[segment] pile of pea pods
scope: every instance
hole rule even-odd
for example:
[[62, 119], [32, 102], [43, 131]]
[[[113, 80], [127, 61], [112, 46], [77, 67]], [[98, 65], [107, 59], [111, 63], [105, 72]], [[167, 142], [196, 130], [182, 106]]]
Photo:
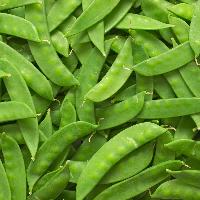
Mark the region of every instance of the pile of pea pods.
[[0, 0], [0, 200], [151, 200], [172, 199], [187, 200], [200, 200], [200, 38], [200, 0]]

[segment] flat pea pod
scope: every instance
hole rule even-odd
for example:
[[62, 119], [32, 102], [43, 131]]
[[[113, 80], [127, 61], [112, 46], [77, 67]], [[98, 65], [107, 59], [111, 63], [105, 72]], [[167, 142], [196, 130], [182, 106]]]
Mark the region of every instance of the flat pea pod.
[[[133, 65], [132, 48], [132, 39], [128, 38], [125, 43], [123, 47], [113, 64], [109, 70], [100, 82], [96, 85], [86, 94], [85, 98], [91, 100], [95, 102], [100, 102], [107, 99], [117, 92], [124, 84], [132, 72], [131, 65]], [[112, 87], [109, 86], [113, 85], [112, 86]]]
[[167, 170], [168, 173], [178, 180], [182, 181], [184, 183], [192, 185], [199, 188], [200, 187], [199, 182], [200, 174], [200, 170], [187, 170], [177, 171]]
[[132, 85], [128, 87], [116, 94], [112, 100], [112, 102], [124, 101], [125, 100], [135, 95], [136, 95], [136, 85], [134, 85], [136, 84]]
[[145, 92], [141, 92], [129, 98], [128, 99], [118, 103], [104, 108], [100, 108], [96, 110], [96, 113], [97, 121], [99, 121], [99, 125], [98, 130], [101, 130], [110, 128], [115, 127], [129, 121], [130, 120], [137, 116], [140, 111], [142, 110], [144, 103]]
[[182, 181], [176, 180], [170, 180], [160, 185], [156, 190], [151, 197], [153, 198], [166, 199], [187, 199], [198, 200], [200, 197], [200, 192], [199, 188], [192, 186], [188, 184], [183, 183]]
[[149, 30], [156, 30], [172, 27], [174, 26], [170, 24], [166, 24], [157, 20], [151, 18], [146, 16], [130, 13], [129, 13], [117, 24], [116, 28], [121, 29], [132, 29]]
[[1, 159], [0, 160], [0, 177], [1, 181], [0, 188], [0, 199], [5, 200], [11, 200], [11, 192], [7, 176], [3, 165]]
[[124, 1], [120, 1], [119, 3], [108, 16], [104, 19], [105, 27], [105, 33], [107, 33], [109, 31], [119, 23], [117, 22], [120, 22], [122, 18], [126, 15], [133, 5], [135, 4], [136, 0], [122, 0]]
[[197, 1], [196, 5], [195, 3], [195, 7], [194, 11], [190, 25], [189, 36], [189, 41], [192, 48], [195, 54], [196, 59], [199, 56], [200, 52], [200, 29], [198, 25], [200, 22], [200, 1]]
[[30, 22], [20, 17], [9, 14], [4, 13], [0, 13], [0, 33], [16, 36], [21, 38], [37, 42], [40, 42], [36, 27]]
[[49, 11], [47, 16], [48, 26], [50, 31], [51, 31], [57, 28], [64, 20], [68, 18], [79, 5], [81, 5], [81, 0], [57, 0], [59, 1], [55, 1], [55, 2]]
[[76, 161], [86, 161], [90, 159], [107, 141], [107, 139], [103, 136], [99, 134], [95, 133], [97, 134], [95, 134], [91, 136], [86, 137], [82, 143], [76, 151], [71, 160]]
[[[26, 84], [38, 94], [42, 97], [47, 99], [52, 100], [53, 99], [53, 95], [52, 88], [49, 82], [43, 74], [30, 62], [26, 59], [19, 53], [12, 48], [10, 47], [6, 44], [2, 42], [0, 42], [0, 52], [2, 60], [4, 58], [8, 60], [9, 60], [9, 62], [19, 70], [23, 77], [26, 82]], [[17, 59], [17, 63], [16, 61]]]
[[121, 0], [111, 0], [105, 4], [100, 0], [94, 0], [86, 10], [78, 17], [76, 21], [72, 26], [67, 35], [73, 35], [75, 34], [83, 31], [100, 21], [114, 9], [120, 1]]
[[110, 170], [103, 178], [101, 181], [101, 183], [106, 184], [117, 182], [124, 180], [133, 176], [137, 174], [147, 167], [150, 163], [152, 161], [154, 150], [154, 141], [153, 141], [142, 146], [136, 150], [132, 152], [126, 156], [113, 166]]
[[[102, 55], [97, 48], [93, 48], [88, 56], [87, 60], [86, 60], [82, 66], [78, 77], [78, 81], [80, 82], [80, 86], [77, 88], [76, 93], [76, 105], [77, 113], [79, 117], [80, 120], [85, 121], [96, 124], [95, 117], [95, 113], [94, 104], [92, 101], [85, 99], [85, 96], [90, 89], [93, 88], [98, 81], [100, 73], [103, 67], [103, 65], [106, 59], [106, 57]], [[111, 39], [112, 40], [107, 40], [105, 43], [105, 48], [106, 56], [108, 55], [113, 40]], [[86, 77], [88, 78], [86, 80], [85, 76]], [[87, 75], [90, 74], [90, 76]]]
[[[64, 65], [59, 58], [51, 42], [47, 24], [44, 5], [44, 1], [42, 0], [40, 4], [34, 4], [26, 6], [25, 11], [25, 18], [34, 24], [38, 31], [39, 36], [42, 42], [38, 43], [29, 41], [29, 45], [34, 58], [40, 68], [47, 77], [54, 83], [60, 86], [67, 86], [76, 85], [79, 83], [78, 82], [71, 73]], [[43, 58], [48, 58], [49, 59], [45, 59]], [[40, 19], [39, 21], [37, 20]]]
[[197, 109], [196, 104], [197, 106], [200, 102], [200, 99], [195, 97], [193, 98], [180, 98], [164, 99], [148, 101], [146, 101], [143, 108], [141, 112], [137, 117], [139, 118], [146, 119], [153, 119], [166, 118], [182, 116], [187, 115], [195, 114], [200, 112], [200, 110]]
[[200, 142], [198, 141], [193, 140], [189, 139], [178, 139], [180, 140], [176, 140], [169, 143], [165, 145], [165, 146], [171, 150], [172, 150], [181, 154], [185, 155], [189, 157], [196, 158], [194, 159], [200, 160], [200, 151], [199, 146], [200, 148]]
[[167, 132], [157, 138], [156, 145], [156, 150], [154, 156], [153, 164], [155, 165], [169, 160], [175, 160], [175, 153], [167, 148], [164, 147], [164, 145], [172, 141], [173, 141], [173, 136], [168, 130]]
[[191, 20], [192, 19], [195, 7], [193, 4], [181, 3], [174, 5], [168, 8], [168, 10], [180, 17], [187, 20]]
[[[148, 168], [135, 176], [132, 177], [128, 179], [113, 185], [105, 190], [97, 196], [94, 200], [103, 200], [107, 199], [112, 200], [124, 200], [132, 198], [146, 191], [153, 186], [161, 182], [170, 176], [166, 173], [166, 169], [176, 169], [174, 170], [180, 169], [183, 164], [183, 162], [181, 161], [175, 160], [173, 161], [168, 161], [164, 162], [152, 167]], [[141, 181], [144, 180], [146, 181]]]
[[28, 197], [28, 200], [37, 200], [35, 199], [45, 200], [54, 199], [58, 197], [64, 189], [66, 186], [68, 182], [69, 178], [69, 173], [68, 166], [64, 165], [66, 166], [62, 166], [52, 178], [45, 184], [39, 189], [32, 194], [32, 195]]
[[69, 55], [69, 43], [67, 39], [62, 32], [58, 31], [54, 32], [51, 36], [51, 40], [53, 44], [54, 47], [58, 53], [66, 57], [70, 56]]
[[[31, 191], [33, 186], [35, 183], [40, 177], [48, 168], [52, 164], [59, 154], [63, 152], [69, 145], [78, 139], [84, 136], [89, 134], [93, 131], [95, 130], [96, 126], [93, 125], [88, 123], [79, 121], [79, 122], [72, 123], [66, 126], [65, 126], [57, 131], [42, 145], [38, 151], [34, 161], [30, 163], [29, 167], [28, 168], [28, 175], [29, 190]], [[51, 151], [48, 150], [51, 148], [54, 147]]]
[[44, 133], [47, 138], [51, 136], [53, 133], [53, 129], [51, 117], [50, 112], [50, 110], [48, 110], [46, 115], [44, 119], [39, 125], [39, 129]]
[[[24, 103], [20, 102], [12, 101], [8, 101], [10, 102], [1, 102], [0, 105], [0, 111], [1, 109], [0, 116], [0, 122], [4, 122], [16, 120], [28, 118], [35, 118], [36, 116], [36, 115], [31, 109], [31, 108]], [[13, 112], [8, 112], [9, 110]]]
[[[192, 50], [189, 44], [189, 42], [184, 42], [186, 43], [181, 44], [174, 48], [169, 50], [166, 52], [154, 57], [148, 59], [132, 67], [132, 69], [138, 73], [143, 75], [146, 76], [150, 76], [162, 74], [176, 69], [179, 68], [188, 63], [194, 59], [194, 55]], [[174, 57], [176, 57], [175, 61], [174, 58]]]
[[174, 25], [174, 27], [172, 27], [172, 29], [177, 38], [180, 43], [183, 43], [189, 40], [189, 33], [190, 27], [185, 21], [180, 18], [170, 15], [169, 16], [169, 23]]
[[[11, 191], [12, 200], [25, 200], [26, 198], [26, 172], [22, 153], [21, 152], [20, 148], [15, 140], [5, 134], [4, 133], [1, 137], [1, 144], [4, 160], [4, 165]], [[7, 199], [7, 198], [8, 197], [4, 198]]]
[[13, 1], [7, 0], [2, 0], [0, 3], [0, 11], [3, 10], [11, 9], [14, 8], [24, 6], [30, 4], [38, 3], [41, 1], [39, 0], [11, 0]]
[[118, 134], [101, 147], [88, 162], [86, 167], [81, 174], [78, 180], [77, 185], [77, 191], [76, 196], [77, 200], [81, 200], [85, 198], [85, 197], [98, 183], [101, 179], [111, 168], [115, 164], [121, 159], [129, 153], [138, 148], [144, 144], [152, 140], [167, 131], [163, 128], [151, 123], [147, 122], [146, 123], [142, 123], [128, 128]]
[[[32, 100], [31, 95], [27, 86], [23, 78], [17, 69], [13, 66], [8, 61], [4, 60], [0, 60], [0, 65], [2, 69], [11, 74], [11, 77], [3, 79], [5, 85], [9, 95], [12, 101], [15, 101], [24, 103], [30, 107], [35, 114], [35, 109], [34, 104]], [[38, 127], [38, 123], [36, 118], [30, 118], [28, 119], [19, 120], [18, 122], [19, 126], [25, 141], [33, 157], [34, 157], [37, 150], [38, 145], [39, 141]]]

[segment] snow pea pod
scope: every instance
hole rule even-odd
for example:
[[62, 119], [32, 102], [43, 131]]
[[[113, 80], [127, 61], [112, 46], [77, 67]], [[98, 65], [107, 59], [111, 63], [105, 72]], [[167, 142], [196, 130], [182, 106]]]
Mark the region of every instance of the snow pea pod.
[[77, 200], [83, 200], [87, 194], [92, 190], [111, 167], [115, 164], [121, 159], [129, 153], [146, 143], [152, 140], [167, 131], [163, 128], [151, 123], [145, 122], [147, 123], [142, 123], [128, 128], [118, 134], [101, 147], [88, 162], [86, 167], [81, 174], [78, 180], [77, 185], [77, 191], [76, 196]]
[[106, 3], [106, 4], [100, 0], [94, 0], [86, 10], [80, 15], [76, 21], [72, 26], [70, 30], [67, 35], [73, 35], [80, 32], [85, 30], [95, 24], [100, 21], [114, 9], [120, 1], [121, 0], [111, 0]]
[[[192, 50], [189, 44], [189, 42], [184, 42], [186, 43], [181, 44], [174, 48], [169, 50], [166, 52], [154, 57], [148, 59], [132, 67], [132, 69], [138, 73], [143, 75], [146, 76], [150, 76], [162, 74], [176, 69], [179, 68], [188, 63], [194, 59], [194, 55]], [[175, 57], [176, 59], [173, 58]]]
[[199, 110], [197, 106], [200, 102], [200, 99], [195, 97], [193, 98], [180, 98], [164, 99], [158, 100], [146, 101], [143, 108], [141, 112], [137, 117], [139, 118], [146, 119], [153, 119], [166, 118], [182, 116], [187, 115], [195, 114], [200, 112], [200, 107]]
[[168, 161], [164, 162], [152, 167], [148, 168], [142, 172], [128, 179], [121, 182], [115, 184], [110, 187], [109, 187], [97, 196], [94, 200], [103, 200], [107, 199], [112, 200], [124, 200], [129, 199], [135, 196], [144, 192], [153, 186], [159, 183], [164, 180], [170, 176], [166, 173], [166, 169], [180, 169], [184, 162], [180, 161], [176, 160], [177, 161]]
[[99, 125], [98, 130], [101, 130], [111, 128], [122, 124], [129, 121], [130, 120], [137, 116], [138, 113], [142, 110], [144, 103], [145, 92], [141, 92], [132, 97], [128, 98], [128, 99], [121, 102], [104, 108], [100, 108], [96, 110], [96, 115], [98, 122], [99, 120]]
[[[86, 95], [85, 98], [91, 100], [95, 102], [100, 102], [106, 99], [107, 99], [117, 92], [124, 84], [132, 72], [131, 65], [133, 65], [132, 50], [132, 39], [128, 38], [125, 43], [122, 49], [111, 67], [102, 80], [91, 89], [89, 91]], [[113, 85], [112, 86], [112, 87], [109, 86]]]
[[166, 24], [157, 20], [151, 18], [146, 16], [130, 13], [129, 13], [117, 24], [116, 28], [121, 29], [133, 29], [150, 30], [156, 30], [172, 27], [175, 25], [167, 24]]

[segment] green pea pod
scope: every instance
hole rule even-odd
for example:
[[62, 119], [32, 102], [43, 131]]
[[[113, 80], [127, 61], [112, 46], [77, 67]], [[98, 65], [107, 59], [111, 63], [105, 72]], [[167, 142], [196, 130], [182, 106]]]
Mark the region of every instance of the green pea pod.
[[[29, 190], [32, 191], [32, 189], [35, 183], [54, 161], [60, 153], [62, 153], [70, 144], [74, 142], [78, 139], [84, 136], [89, 134], [93, 131], [95, 130], [96, 126], [93, 125], [88, 123], [79, 121], [79, 122], [72, 123], [60, 129], [51, 136], [40, 148], [37, 153], [35, 160], [31, 162], [28, 168], [28, 175]], [[50, 152], [49, 149], [53, 147], [53, 148]]]
[[195, 114], [200, 112], [200, 109], [196, 109], [199, 108], [195, 105], [198, 105], [200, 103], [200, 99], [195, 97], [193, 98], [176, 98], [168, 99], [154, 100], [145, 102], [144, 106], [141, 112], [137, 117], [143, 119], [155, 119], [166, 118], [182, 116], [187, 115]]
[[[33, 41], [40, 42], [36, 27], [30, 22], [20, 17], [15, 16], [10, 14], [2, 13], [0, 13], [0, 33], [16, 36], [21, 38]], [[15, 27], [13, 30], [13, 26]], [[17, 23], [17, 27], [16, 25]]]
[[[180, 161], [176, 160], [177, 161], [170, 161], [164, 162], [152, 167], [148, 168], [135, 176], [121, 182], [115, 184], [110, 187], [109, 187], [97, 196], [94, 200], [103, 200], [107, 199], [112, 200], [124, 200], [132, 198], [144, 192], [153, 186], [161, 182], [170, 176], [166, 173], [166, 169], [180, 169], [184, 162]], [[135, 185], [134, 186], [134, 187], [131, 186]]]
[[81, 200], [85, 198], [85, 197], [98, 183], [101, 179], [111, 168], [115, 164], [121, 159], [129, 153], [138, 148], [144, 144], [152, 140], [167, 131], [163, 128], [151, 123], [145, 122], [147, 123], [142, 123], [128, 128], [118, 134], [101, 147], [88, 162], [87, 166], [83, 171], [80, 176], [77, 183], [77, 191], [76, 195], [77, 200]]
[[1, 160], [0, 161], [0, 177], [1, 181], [0, 188], [0, 199], [2, 199], [11, 200], [11, 192], [8, 180], [7, 175], [5, 171], [4, 167]]
[[192, 185], [199, 188], [200, 187], [199, 185], [200, 171], [198, 170], [186, 170], [178, 171], [174, 171], [167, 169], [167, 172], [171, 175], [178, 180], [179, 180], [184, 183]]
[[36, 3], [40, 3], [40, 0], [11, 0], [13, 1], [8, 0], [4, 0], [0, 2], [0, 11], [2, 10], [6, 10], [14, 8], [23, 6]]
[[130, 13], [129, 13], [120, 21], [121, 22], [117, 24], [116, 28], [121, 29], [133, 29], [150, 30], [156, 30], [172, 27], [175, 25], [166, 24], [159, 21], [146, 16]]
[[62, 32], [58, 31], [54, 32], [51, 36], [51, 40], [53, 44], [54, 47], [58, 53], [66, 57], [70, 56], [69, 55], [69, 43], [67, 39]]
[[[3, 134], [1, 138], [1, 144], [5, 165], [4, 163], [6, 173], [7, 175], [12, 197], [12, 200], [25, 200], [26, 198], [26, 174], [24, 162], [22, 154], [20, 148], [14, 139], [13, 139], [5, 134]], [[6, 200], [9, 197], [5, 197]]]
[[[55, 2], [49, 11], [47, 17], [48, 25], [50, 32], [57, 28], [65, 19], [70, 16], [77, 7], [81, 4], [81, 0], [57, 0], [59, 1], [55, 1]], [[55, 17], [56, 16], [58, 17]]]
[[193, 186], [188, 184], [183, 183], [182, 181], [176, 180], [170, 180], [160, 185], [156, 190], [151, 197], [153, 198], [170, 199], [189, 199], [198, 200], [200, 197], [200, 192], [199, 188]]
[[[100, 82], [96, 85], [86, 94], [85, 98], [91, 100], [95, 102], [100, 102], [107, 99], [117, 92], [124, 84], [125, 83], [132, 72], [131, 65], [133, 64], [132, 51], [132, 39], [128, 38], [125, 43], [123, 47], [112, 66]], [[112, 86], [112, 87], [109, 86], [113, 85]]]
[[106, 3], [106, 4], [100, 0], [94, 0], [90, 6], [80, 15], [76, 21], [72, 26], [70, 30], [67, 35], [69, 36], [83, 31], [100, 21], [114, 9], [120, 1], [121, 0], [111, 0]]
[[[194, 55], [188, 41], [174, 48], [169, 50], [166, 52], [159, 55], [146, 60], [134, 66], [133, 65], [133, 70], [140, 74], [144, 75], [145, 76], [150, 76], [162, 74], [176, 69], [181, 67], [194, 59]], [[176, 57], [176, 59], [173, 58]]]
[[200, 27], [199, 29], [200, 18], [200, 1], [197, 1], [196, 5], [195, 3], [195, 8], [191, 22], [189, 32], [189, 41], [192, 48], [195, 54], [196, 59], [199, 56], [200, 52], [200, 35], [199, 37], [200, 33]]
[[[18, 69], [29, 87], [42, 97], [47, 99], [52, 100], [53, 99], [53, 95], [52, 88], [49, 82], [43, 74], [30, 62], [26, 59], [19, 53], [12, 48], [10, 47], [6, 44], [2, 42], [0, 42], [0, 50], [1, 58], [3, 58], [7, 59], [10, 63]], [[17, 63], [16, 61], [17, 59]]]
[[178, 139], [180, 140], [176, 140], [169, 143], [165, 145], [165, 146], [171, 150], [172, 150], [181, 154], [183, 154], [190, 157], [194, 158], [198, 160], [200, 160], [200, 151], [199, 149], [200, 143], [199, 141], [195, 141], [190, 139]]
[[[29, 45], [34, 58], [40, 68], [47, 77], [54, 83], [60, 86], [69, 86], [76, 85], [79, 83], [78, 82], [68, 69], [64, 65], [59, 58], [51, 42], [47, 24], [45, 12], [44, 2], [43, 0], [38, 4], [34, 4], [26, 6], [25, 13], [25, 15], [26, 19], [33, 23], [37, 29], [41, 42], [39, 43], [33, 42], [29, 42]], [[37, 20], [39, 17], [40, 21]], [[43, 58], [48, 58], [49, 59], [45, 59]]]
[[32, 200], [38, 199], [43, 200], [45, 200], [54, 199], [59, 196], [66, 186], [68, 182], [69, 178], [69, 174], [68, 167], [67, 165], [63, 166], [62, 166], [53, 177], [51, 177], [49, 181], [48, 181], [40, 188], [36, 191], [27, 199]]
[[138, 114], [142, 109], [144, 104], [144, 101], [145, 93], [143, 92], [140, 93], [135, 95], [136, 96], [131, 97], [126, 100], [116, 104], [103, 108], [97, 109], [96, 111], [96, 115], [98, 122], [99, 120], [99, 125], [98, 130], [101, 130], [110, 128], [115, 127], [129, 121], [130, 120], [137, 116]]

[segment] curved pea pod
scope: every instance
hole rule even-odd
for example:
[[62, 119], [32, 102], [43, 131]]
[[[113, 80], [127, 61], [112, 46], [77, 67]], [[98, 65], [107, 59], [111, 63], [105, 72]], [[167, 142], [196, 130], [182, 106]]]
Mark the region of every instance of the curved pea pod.
[[81, 0], [59, 0], [55, 2], [49, 11], [47, 16], [48, 26], [50, 31], [51, 31], [57, 28], [64, 20], [68, 18], [79, 5], [81, 5]]
[[136, 0], [122, 0], [124, 1], [120, 1], [119, 3], [112, 11], [104, 20], [105, 26], [105, 33], [107, 33], [109, 31], [119, 23], [117, 22], [120, 22], [122, 18], [126, 15], [133, 5], [135, 4]]
[[132, 67], [132, 69], [138, 73], [143, 75], [146, 76], [150, 76], [162, 74], [176, 69], [179, 68], [188, 63], [194, 59], [194, 54], [189, 44], [189, 42], [184, 42], [186, 43], [181, 44], [176, 47], [165, 52], [159, 55], [148, 59]]
[[[13, 200], [25, 200], [26, 198], [26, 172], [22, 153], [21, 152], [20, 148], [15, 140], [5, 134], [4, 133], [1, 137], [1, 144], [4, 160], [4, 165], [8, 180], [10, 186], [11, 194]], [[7, 199], [7, 198], [8, 197], [4, 198]]]
[[172, 27], [172, 29], [177, 38], [180, 43], [183, 43], [189, 40], [189, 33], [190, 27], [185, 21], [180, 18], [170, 15], [169, 16], [169, 23], [174, 25], [174, 27]]
[[197, 106], [200, 102], [200, 99], [195, 97], [193, 98], [180, 98], [166, 99], [154, 100], [145, 102], [144, 106], [141, 112], [137, 117], [139, 118], [146, 119], [153, 119], [166, 118], [182, 116], [187, 115], [195, 114], [200, 112], [200, 107], [199, 110]]
[[[92, 101], [85, 99], [85, 96], [90, 89], [98, 82], [98, 79], [104, 63], [106, 59], [99, 51], [97, 48], [93, 48], [87, 58], [87, 59], [82, 66], [78, 77], [80, 84], [76, 91], [76, 105], [77, 113], [79, 117], [80, 121], [81, 120], [96, 124], [95, 123], [95, 115], [94, 104]], [[105, 48], [106, 54], [108, 54], [113, 40], [112, 39], [105, 42]]]
[[129, 13], [117, 24], [116, 28], [121, 29], [133, 29], [150, 30], [156, 30], [172, 27], [175, 25], [167, 24], [166, 24], [157, 20], [151, 18], [146, 16], [130, 13]]
[[3, 10], [5, 10], [19, 7], [24, 6], [29, 4], [40, 3], [40, 0], [11, 0], [13, 1], [7, 0], [2, 0], [0, 3], [0, 11]]
[[178, 171], [174, 171], [167, 169], [167, 172], [175, 178], [186, 184], [192, 185], [199, 188], [200, 187], [199, 183], [200, 177], [200, 170], [186, 170]]
[[106, 4], [104, 3], [100, 0], [94, 0], [90, 6], [78, 17], [76, 21], [72, 26], [67, 35], [69, 36], [72, 35], [76, 34], [83, 31], [100, 21], [114, 9], [120, 1], [121, 0], [111, 0], [106, 3]]
[[69, 178], [69, 173], [68, 166], [66, 165], [64, 166], [62, 166], [53, 177], [49, 178], [51, 179], [45, 183], [42, 187], [35, 191], [32, 195], [28, 197], [28, 200], [33, 200], [38, 199], [45, 200], [54, 199], [58, 197], [62, 192], [66, 186], [68, 182]]
[[121, 102], [104, 108], [100, 108], [96, 110], [96, 113], [97, 121], [99, 121], [99, 125], [98, 130], [101, 130], [110, 128], [115, 127], [129, 121], [130, 120], [137, 116], [140, 111], [142, 110], [144, 103], [145, 92], [140, 92], [142, 93], [137, 94], [132, 97], [128, 98], [128, 99]]
[[188, 64], [179, 69], [179, 70], [181, 74], [181, 75], [189, 88], [196, 97], [199, 97], [200, 95], [200, 88], [199, 84], [196, 83], [199, 82], [200, 78], [199, 79], [200, 71], [200, 70], [196, 64], [197, 63], [192, 62]]
[[135, 95], [136, 95], [136, 84], [132, 85], [128, 87], [116, 94], [112, 100], [112, 102], [122, 101], [126, 100], [131, 97]]
[[54, 32], [51, 36], [51, 40], [56, 51], [60, 54], [66, 57], [70, 56], [69, 55], [69, 43], [67, 39], [61, 31], [58, 31]]
[[155, 152], [153, 164], [155, 165], [169, 160], [175, 160], [175, 153], [167, 148], [163, 146], [166, 144], [173, 141], [173, 137], [171, 133], [168, 130], [167, 132], [157, 138], [156, 146], [156, 150]]
[[183, 164], [183, 162], [182, 161], [174, 160], [175, 161], [170, 161], [164, 162], [152, 167], [148, 168], [135, 176], [132, 177], [128, 179], [113, 185], [105, 190], [97, 196], [94, 200], [103, 200], [107, 199], [112, 200], [124, 200], [132, 198], [146, 191], [150, 188], [161, 182], [167, 178], [169, 176], [166, 171], [167, 168], [174, 170], [180, 169]]
[[136, 150], [132, 152], [126, 156], [113, 166], [106, 174], [101, 181], [101, 183], [106, 184], [112, 183], [124, 180], [133, 176], [140, 172], [148, 166], [152, 160], [154, 151], [154, 142], [150, 142], [142, 146]]
[[[59, 155], [72, 143], [76, 141], [76, 140], [89, 134], [93, 131], [95, 130], [96, 126], [88, 123], [79, 121], [79, 122], [72, 123], [66, 126], [65, 126], [57, 131], [41, 146], [36, 155], [35, 160], [31, 162], [28, 168], [28, 176], [29, 190], [32, 191], [33, 186], [35, 183], [43, 174]], [[50, 152], [49, 149], [53, 149]]]
[[1, 159], [0, 160], [0, 177], [1, 181], [0, 188], [0, 199], [12, 200], [11, 199], [11, 192], [8, 180], [7, 175], [6, 173], [3, 165]]
[[132, 48], [132, 39], [128, 38], [125, 43], [123, 47], [113, 64], [109, 70], [100, 82], [96, 85], [86, 94], [85, 98], [91, 100], [95, 102], [100, 102], [107, 99], [117, 92], [124, 84], [132, 72], [131, 65], [133, 65]]
[[95, 134], [91, 136], [86, 137], [82, 143], [76, 151], [71, 160], [76, 161], [86, 161], [90, 159], [107, 141], [105, 137], [101, 135], [96, 133], [97, 134]]
[[[1, 109], [0, 116], [0, 122], [4, 122], [16, 120], [28, 118], [35, 118], [36, 116], [36, 115], [31, 109], [31, 108], [24, 103], [20, 102], [12, 101], [8, 101], [10, 102], [1, 102], [0, 105], [0, 111]], [[10, 113], [9, 111], [10, 109]]]
[[185, 155], [189, 157], [196, 158], [194, 159], [200, 160], [200, 142], [198, 141], [193, 140], [189, 139], [178, 139], [180, 140], [176, 140], [165, 145], [165, 146], [171, 150], [172, 150], [181, 154]]
[[190, 20], [192, 19], [195, 8], [196, 7], [192, 4], [183, 3], [179, 3], [179, 4], [174, 5], [168, 8], [168, 10], [180, 17], [186, 19], [186, 20]]
[[[53, 99], [53, 95], [52, 88], [49, 82], [43, 74], [30, 62], [26, 59], [19, 53], [12, 48], [10, 47], [6, 44], [2, 42], [0, 42], [0, 50], [1, 58], [5, 58], [6, 59], [14, 66], [19, 70], [23, 77], [26, 82], [26, 84], [38, 94], [42, 97], [47, 99], [51, 100]], [[16, 61], [17, 59], [17, 63]]]
[[40, 40], [35, 26], [30, 22], [20, 17], [9, 14], [4, 13], [0, 13], [0, 33], [16, 36], [21, 38], [33, 41], [39, 42]]
[[200, 192], [199, 188], [193, 186], [188, 184], [183, 183], [182, 181], [176, 180], [170, 180], [160, 185], [156, 190], [151, 197], [153, 198], [168, 199], [189, 199], [196, 200], [200, 199]]
[[196, 59], [199, 56], [200, 52], [200, 29], [199, 25], [200, 21], [200, 1], [196, 1], [198, 2], [195, 5], [195, 7], [191, 22], [189, 32], [189, 41], [192, 48], [195, 54]]
[[[76, 85], [79, 83], [71, 73], [61, 61], [56, 52], [52, 44], [49, 33], [46, 18], [44, 5], [44, 1], [43, 0], [38, 4], [27, 5], [25, 9], [25, 18], [34, 24], [37, 29], [41, 42], [38, 43], [29, 41], [29, 45], [34, 58], [39, 67], [44, 74], [54, 83], [60, 86], [69, 86]], [[40, 19], [40, 21], [37, 20]]]
[[101, 179], [111, 168], [114, 165], [121, 159], [128, 154], [134, 150], [138, 148], [144, 144], [154, 139], [165, 132], [167, 130], [163, 128], [151, 123], [145, 122], [147, 123], [142, 123], [128, 128], [118, 134], [110, 140], [98, 150], [88, 162], [86, 167], [81, 174], [78, 180], [77, 185], [77, 192], [76, 196], [77, 200], [81, 200], [85, 198], [85, 197], [98, 183]]

